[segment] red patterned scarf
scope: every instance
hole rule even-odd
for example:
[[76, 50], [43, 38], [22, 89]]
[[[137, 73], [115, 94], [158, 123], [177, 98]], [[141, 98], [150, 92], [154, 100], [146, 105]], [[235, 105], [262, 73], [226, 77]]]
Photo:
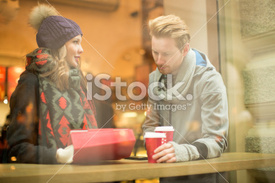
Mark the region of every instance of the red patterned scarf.
[[80, 84], [81, 79], [80, 70], [75, 68], [69, 70], [69, 89], [61, 92], [52, 81], [47, 77], [43, 77], [40, 75], [51, 70], [56, 66], [52, 60], [51, 54], [49, 49], [39, 48], [27, 55], [28, 64], [26, 69], [36, 74], [39, 80], [39, 92], [40, 96], [39, 109], [39, 142], [49, 147], [56, 146], [56, 148], [63, 148], [67, 146], [70, 130], [75, 129], [82, 129], [97, 128], [94, 110], [94, 106], [92, 102], [87, 100], [85, 92], [86, 92], [85, 88]]

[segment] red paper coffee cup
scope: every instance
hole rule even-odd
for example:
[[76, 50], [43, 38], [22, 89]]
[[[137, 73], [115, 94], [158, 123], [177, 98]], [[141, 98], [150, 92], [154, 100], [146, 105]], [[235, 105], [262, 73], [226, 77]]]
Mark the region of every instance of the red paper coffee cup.
[[166, 135], [166, 139], [165, 143], [171, 141], [173, 141], [173, 136], [174, 130], [173, 126], [158, 126], [160, 127], [156, 127], [154, 131], [158, 133], [165, 133]]
[[155, 161], [152, 157], [154, 154], [154, 150], [158, 147], [165, 143], [166, 137], [165, 133], [146, 132], [144, 137], [145, 139], [147, 153], [148, 159], [148, 163], [156, 163], [156, 159]]

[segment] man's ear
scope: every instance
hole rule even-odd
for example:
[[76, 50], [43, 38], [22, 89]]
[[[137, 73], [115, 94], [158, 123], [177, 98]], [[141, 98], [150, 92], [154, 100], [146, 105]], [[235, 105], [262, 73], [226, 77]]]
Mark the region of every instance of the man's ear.
[[186, 43], [182, 51], [183, 56], [184, 58], [187, 54], [190, 48], [190, 47], [189, 43]]

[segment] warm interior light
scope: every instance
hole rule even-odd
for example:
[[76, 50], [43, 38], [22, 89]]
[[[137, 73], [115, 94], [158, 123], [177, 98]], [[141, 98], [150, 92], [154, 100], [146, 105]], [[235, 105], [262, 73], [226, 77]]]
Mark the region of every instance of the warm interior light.
[[16, 169], [15, 166], [11, 165], [13, 166], [10, 166], [11, 171], [12, 170], [15, 170]]
[[16, 74], [21, 74], [24, 70], [24, 68], [22, 67], [15, 67], [14, 70], [14, 72], [18, 73]]
[[135, 112], [125, 112], [124, 114], [123, 112], [123, 117], [128, 118], [132, 118], [137, 117], [137, 113]]
[[12, 156], [11, 158], [11, 162], [12, 160], [13, 162], [17, 160], [15, 156]]
[[3, 102], [4, 104], [8, 104], [8, 98], [9, 97], [5, 96]]

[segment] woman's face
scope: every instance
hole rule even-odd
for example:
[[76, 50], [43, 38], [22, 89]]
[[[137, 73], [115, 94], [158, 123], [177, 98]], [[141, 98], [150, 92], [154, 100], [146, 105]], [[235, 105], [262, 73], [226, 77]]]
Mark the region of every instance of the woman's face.
[[65, 58], [70, 67], [75, 67], [75, 68], [79, 65], [80, 61], [80, 56], [83, 52], [83, 49], [81, 45], [82, 38], [81, 35], [79, 35], [69, 40], [65, 45], [67, 50], [67, 54]]

